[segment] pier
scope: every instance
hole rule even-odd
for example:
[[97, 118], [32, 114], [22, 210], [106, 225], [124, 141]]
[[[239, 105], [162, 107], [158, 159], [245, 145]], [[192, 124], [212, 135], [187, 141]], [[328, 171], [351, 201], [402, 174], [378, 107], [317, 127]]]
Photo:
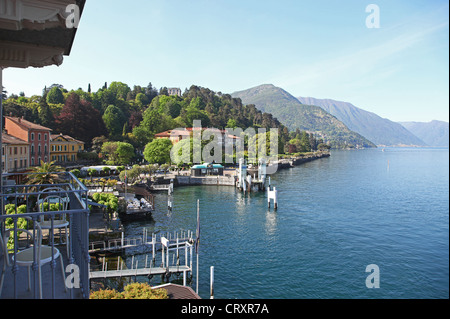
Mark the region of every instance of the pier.
[[248, 167], [245, 163], [245, 161], [242, 157], [239, 161], [239, 167], [237, 173], [236, 187], [245, 193], [248, 192], [256, 192], [265, 190], [265, 187], [267, 175], [267, 168], [265, 160], [261, 159], [259, 160], [257, 168], [253, 170], [253, 174], [249, 172]]
[[[138, 249], [149, 250], [145, 255], [145, 263], [140, 264], [133, 254], [132, 258], [131, 267], [124, 267], [124, 262], [118, 257], [117, 267], [113, 269], [108, 269], [108, 263], [104, 258], [100, 270], [89, 270], [89, 279], [98, 279], [146, 276], [150, 278], [155, 275], [160, 275], [166, 279], [170, 278], [172, 274], [183, 274], [183, 285], [186, 285], [187, 274], [192, 273], [193, 247], [195, 242], [191, 231], [186, 231], [162, 234], [149, 234], [144, 228], [142, 237], [132, 238], [124, 238], [123, 233], [121, 238], [107, 241], [98, 241], [89, 243], [89, 253], [93, 254], [124, 253], [126, 249]], [[156, 267], [157, 260], [160, 266]], [[159, 254], [161, 251], [161, 257], [157, 258]]]

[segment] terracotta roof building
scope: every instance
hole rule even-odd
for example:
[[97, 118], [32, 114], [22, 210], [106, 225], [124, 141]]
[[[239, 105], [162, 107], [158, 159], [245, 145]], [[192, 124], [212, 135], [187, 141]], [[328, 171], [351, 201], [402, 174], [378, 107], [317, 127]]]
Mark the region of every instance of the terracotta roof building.
[[50, 158], [49, 149], [50, 151], [50, 137], [51, 129], [28, 121], [22, 118], [5, 116], [5, 129], [9, 135], [16, 137], [30, 144], [30, 149], [28, 161], [30, 166], [36, 166], [40, 165], [41, 161], [49, 162]]
[[176, 144], [184, 138], [188, 138], [191, 136], [191, 132], [190, 132], [186, 130], [170, 130], [161, 133], [155, 134], [155, 139], [170, 139], [172, 143], [172, 144]]
[[60, 134], [52, 134], [50, 137], [50, 155], [51, 161], [54, 161], [58, 163], [76, 162], [78, 159], [78, 153], [84, 150], [84, 142], [77, 140], [71, 136]]

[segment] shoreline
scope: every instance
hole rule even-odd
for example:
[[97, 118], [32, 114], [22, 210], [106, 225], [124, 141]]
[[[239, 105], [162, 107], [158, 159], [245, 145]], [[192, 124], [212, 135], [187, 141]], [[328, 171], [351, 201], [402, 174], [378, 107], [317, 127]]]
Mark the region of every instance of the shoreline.
[[[224, 169], [224, 175], [220, 175], [196, 177], [190, 175], [173, 174], [169, 174], [165, 176], [158, 177], [155, 182], [148, 182], [143, 184], [151, 189], [152, 186], [159, 185], [168, 185], [172, 179], [173, 181], [174, 187], [185, 186], [199, 186], [203, 185], [218, 186], [236, 186], [236, 169]], [[331, 152], [317, 152], [317, 153], [304, 156], [299, 156], [287, 159], [281, 159], [274, 164], [268, 166], [270, 167], [276, 165], [278, 166], [274, 173], [278, 172], [278, 170], [291, 168], [319, 159], [331, 157]], [[250, 175], [257, 174], [257, 168], [249, 169], [247, 171]]]

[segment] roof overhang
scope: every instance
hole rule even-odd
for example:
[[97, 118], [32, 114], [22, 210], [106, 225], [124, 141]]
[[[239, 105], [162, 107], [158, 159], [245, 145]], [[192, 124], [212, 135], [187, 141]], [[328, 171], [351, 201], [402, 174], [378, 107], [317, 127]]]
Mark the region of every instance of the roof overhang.
[[34, 67], [43, 67], [51, 65], [61, 65], [63, 61], [63, 56], [71, 54], [70, 53], [77, 29], [76, 27], [68, 28], [66, 25], [66, 20], [72, 12], [67, 10], [68, 6], [74, 4], [78, 6], [81, 17], [86, 0], [0, 0], [0, 67], [4, 68], [9, 67], [17, 67], [21, 68]]

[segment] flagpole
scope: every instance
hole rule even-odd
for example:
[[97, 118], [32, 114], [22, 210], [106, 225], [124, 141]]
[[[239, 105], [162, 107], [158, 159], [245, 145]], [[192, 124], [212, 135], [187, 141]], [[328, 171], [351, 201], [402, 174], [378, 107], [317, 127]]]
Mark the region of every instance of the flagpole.
[[197, 232], [196, 255], [197, 260], [196, 265], [197, 278], [196, 283], [196, 292], [198, 295], [199, 283], [199, 247], [200, 229], [200, 211], [199, 209], [200, 201], [198, 198], [197, 203]]

